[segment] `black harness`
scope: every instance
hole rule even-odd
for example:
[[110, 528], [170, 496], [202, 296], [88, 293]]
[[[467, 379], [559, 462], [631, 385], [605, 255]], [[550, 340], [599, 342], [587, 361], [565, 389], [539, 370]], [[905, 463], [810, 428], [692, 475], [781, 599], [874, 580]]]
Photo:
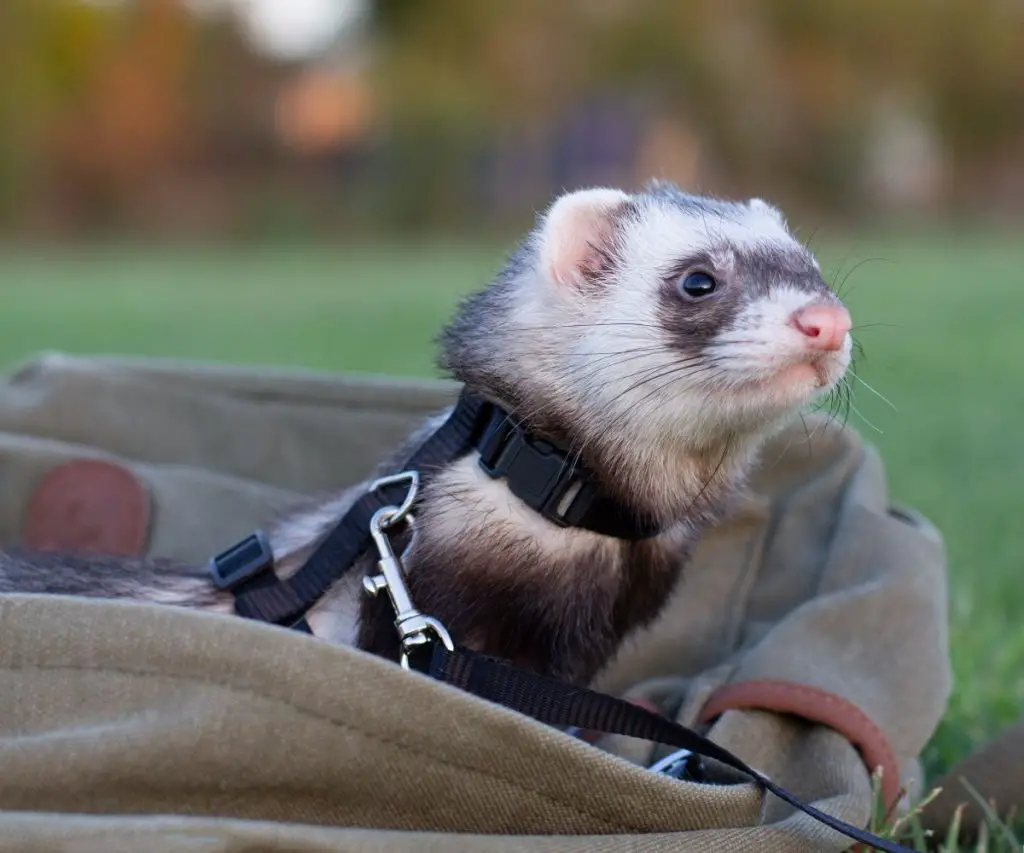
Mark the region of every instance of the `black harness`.
[[[268, 538], [259, 530], [210, 560], [210, 573], [215, 586], [233, 592], [238, 616], [312, 633], [305, 615], [334, 583], [343, 577], [359, 559], [376, 549], [383, 574], [364, 584], [371, 593], [387, 587], [399, 564], [377, 533], [388, 518], [406, 515], [420, 478], [474, 450], [480, 454], [479, 465], [491, 478], [504, 480], [511, 492], [549, 521], [561, 527], [577, 527], [628, 540], [651, 538], [662, 530], [653, 519], [639, 517], [601, 489], [595, 477], [563, 446], [528, 434], [521, 422], [500, 406], [464, 389], [447, 420], [403, 463], [403, 474], [378, 480], [350, 509], [299, 570], [285, 580], [277, 576]], [[454, 646], [439, 623], [419, 613], [391, 586], [392, 599], [403, 644], [402, 665], [552, 726], [622, 735], [672, 746], [687, 755], [710, 758], [743, 774], [790, 805], [863, 845], [889, 853], [914, 853], [910, 849], [853, 826], [808, 805], [724, 749], [695, 732], [630, 702], [512, 667], [507, 662]], [[693, 768], [684, 756], [675, 766]]]

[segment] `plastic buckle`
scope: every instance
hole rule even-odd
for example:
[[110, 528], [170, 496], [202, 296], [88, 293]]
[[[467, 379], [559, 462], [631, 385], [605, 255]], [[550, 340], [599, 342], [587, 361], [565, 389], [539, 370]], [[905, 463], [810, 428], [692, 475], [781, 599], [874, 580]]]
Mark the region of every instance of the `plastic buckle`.
[[258, 530], [230, 548], [210, 559], [209, 568], [213, 583], [220, 589], [230, 589], [273, 567], [273, 553], [266, 536], [262, 531]]
[[489, 426], [479, 448], [479, 465], [491, 478], [496, 479], [505, 475], [505, 464], [509, 458], [506, 452], [509, 440], [515, 438], [520, 430], [506, 418], [495, 418]]
[[[485, 441], [485, 453], [481, 453], [479, 465], [492, 479], [505, 478], [511, 492], [533, 509], [560, 526], [568, 526], [583, 513], [593, 496], [584, 481], [568, 507], [559, 512], [559, 505], [577, 478], [575, 468], [568, 463], [565, 453], [544, 440], [531, 440], [518, 425], [510, 431], [496, 430]], [[580, 498], [584, 498], [586, 505], [578, 503]], [[573, 518], [569, 517], [571, 509]]]

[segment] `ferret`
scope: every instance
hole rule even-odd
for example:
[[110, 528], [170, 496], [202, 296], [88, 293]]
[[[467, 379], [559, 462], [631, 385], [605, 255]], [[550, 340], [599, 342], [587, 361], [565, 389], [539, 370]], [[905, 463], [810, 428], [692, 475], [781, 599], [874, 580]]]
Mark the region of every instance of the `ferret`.
[[[438, 338], [440, 367], [467, 389], [515, 414], [531, 432], [570, 448], [611, 497], [660, 525], [655, 536], [632, 541], [549, 522], [481, 470], [475, 450], [442, 466], [424, 482], [416, 512], [416, 536], [405, 564], [410, 595], [420, 611], [441, 621], [456, 644], [574, 684], [589, 683], [629, 634], [658, 616], [703, 530], [725, 519], [767, 438], [797, 413], [842, 382], [851, 358], [851, 315], [826, 282], [813, 253], [794, 236], [780, 210], [761, 199], [734, 201], [689, 194], [669, 183], [653, 182], [632, 193], [610, 187], [563, 192], [544, 210], [489, 285], [465, 298]], [[0, 555], [0, 591], [129, 598], [231, 614], [233, 597], [211, 585], [206, 568], [158, 560], [46, 554]], [[315, 637], [397, 660], [399, 644], [389, 601], [367, 595], [361, 583], [374, 565], [357, 565], [306, 614]], [[368, 486], [369, 481], [295, 511], [269, 525], [268, 536], [281, 578], [293, 573]], [[373, 476], [397, 472], [396, 464], [446, 418], [444, 411], [424, 424]]]

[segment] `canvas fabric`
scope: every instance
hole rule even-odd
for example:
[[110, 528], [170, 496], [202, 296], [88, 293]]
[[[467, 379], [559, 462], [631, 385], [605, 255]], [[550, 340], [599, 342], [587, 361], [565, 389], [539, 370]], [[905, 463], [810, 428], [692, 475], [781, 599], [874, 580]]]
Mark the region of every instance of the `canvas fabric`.
[[[357, 651], [247, 620], [158, 606], [57, 597], [0, 595], [0, 851], [452, 851], [842, 851], [849, 840], [747, 784], [701, 785], [662, 778], [644, 769], [666, 751], [646, 742], [608, 736], [587, 743]], [[939, 532], [917, 512], [891, 504], [879, 455], [854, 431], [816, 416], [795, 424], [771, 442], [736, 514], [706, 536], [660, 619], [631, 638], [593, 686], [646, 704], [710, 737], [805, 800], [853, 824], [865, 826], [870, 808], [870, 772], [880, 770], [886, 803], [896, 808], [902, 785], [922, 782], [917, 757], [942, 715], [950, 687], [946, 618], [945, 548]], [[457, 387], [448, 383], [153, 360], [44, 354], [12, 369], [0, 383], [0, 547], [19, 547], [40, 524], [74, 531], [84, 511], [92, 526], [143, 525], [138, 552], [202, 561], [259, 526], [290, 502], [357, 481], [417, 422], [456, 399]], [[72, 511], [48, 478], [61, 470], [90, 482], [82, 458], [125, 475], [106, 505]]]

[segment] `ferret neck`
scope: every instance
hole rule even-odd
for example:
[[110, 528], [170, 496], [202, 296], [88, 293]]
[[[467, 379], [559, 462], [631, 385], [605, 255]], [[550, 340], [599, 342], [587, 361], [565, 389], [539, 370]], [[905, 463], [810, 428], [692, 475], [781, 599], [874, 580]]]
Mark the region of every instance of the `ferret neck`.
[[[610, 490], [603, 487], [597, 475], [579, 461], [579, 457], [554, 438], [535, 434], [510, 410], [497, 402], [488, 401], [483, 404], [488, 410], [487, 420], [476, 445], [480, 468], [492, 479], [503, 480], [513, 495], [549, 521], [561, 527], [578, 528], [624, 540], [634, 541], [658, 536], [664, 527], [654, 519], [637, 512], [613, 496]], [[470, 399], [465, 393], [462, 400]]]

